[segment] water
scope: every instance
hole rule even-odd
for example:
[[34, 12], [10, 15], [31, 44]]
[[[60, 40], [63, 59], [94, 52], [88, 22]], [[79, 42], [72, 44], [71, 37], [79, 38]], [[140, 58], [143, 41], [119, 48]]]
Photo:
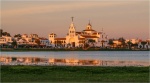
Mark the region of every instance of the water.
[[149, 59], [150, 59], [149, 55], [149, 51], [56, 51], [58, 52], [54, 51], [48, 51], [50, 52], [44, 51], [40, 51], [35, 52], [1, 52], [1, 56], [14, 57], [35, 57], [51, 59], [53, 58], [56, 59], [68, 59], [72, 60], [70, 59], [83, 60], [96, 60], [103, 61], [107, 62], [107, 66], [109, 61], [109, 64], [116, 63], [114, 64], [118, 63], [122, 63], [118, 61], [120, 61], [129, 62], [126, 64], [136, 63], [133, 65], [138, 64], [142, 65], [144, 64], [149, 65]]

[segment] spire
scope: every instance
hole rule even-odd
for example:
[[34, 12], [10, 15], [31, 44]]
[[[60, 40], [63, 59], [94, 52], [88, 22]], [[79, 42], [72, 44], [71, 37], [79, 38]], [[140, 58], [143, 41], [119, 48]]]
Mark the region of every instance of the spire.
[[72, 18], [72, 22], [73, 22], [73, 18], [75, 17], [70, 17]]
[[90, 19], [88, 25], [91, 25]]
[[72, 21], [70, 27], [71, 28], [76, 28], [74, 27], [73, 18], [75, 17], [71, 17]]

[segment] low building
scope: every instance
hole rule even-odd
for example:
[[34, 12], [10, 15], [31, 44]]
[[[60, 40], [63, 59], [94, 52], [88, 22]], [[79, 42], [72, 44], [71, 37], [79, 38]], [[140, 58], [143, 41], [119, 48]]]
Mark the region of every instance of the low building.
[[7, 46], [11, 46], [11, 44], [13, 41], [12, 42], [12, 37], [10, 36], [3, 36], [1, 37], [0, 38], [0, 46], [2, 47]]
[[39, 37], [40, 42], [40, 46], [45, 47], [50, 47], [51, 45], [48, 39], [46, 38], [41, 37], [40, 39]]

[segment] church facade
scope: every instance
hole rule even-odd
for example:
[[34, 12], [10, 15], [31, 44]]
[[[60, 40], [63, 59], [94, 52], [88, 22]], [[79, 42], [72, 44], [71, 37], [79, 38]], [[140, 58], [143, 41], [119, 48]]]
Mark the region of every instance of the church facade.
[[49, 40], [52, 46], [55, 47], [59, 47], [57, 46], [64, 47], [82, 47], [87, 43], [91, 45], [89, 46], [101, 46], [103, 45], [104, 47], [104, 43], [108, 42], [107, 41], [107, 36], [105, 36], [105, 41], [104, 38], [100, 38], [104, 36], [103, 32], [98, 32], [93, 29], [91, 23], [89, 22], [85, 29], [86, 30], [80, 31], [81, 32], [76, 31], [76, 29], [74, 25], [73, 19], [72, 17], [72, 21], [69, 27], [68, 33], [66, 37], [62, 38], [57, 38], [55, 33], [53, 33], [49, 34]]

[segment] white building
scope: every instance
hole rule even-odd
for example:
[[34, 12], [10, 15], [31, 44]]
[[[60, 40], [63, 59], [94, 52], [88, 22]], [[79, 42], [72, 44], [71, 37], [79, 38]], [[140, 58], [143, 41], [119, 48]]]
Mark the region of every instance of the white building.
[[129, 39], [131, 40], [127, 39], [126, 39], [125, 43], [129, 42], [129, 41], [133, 44], [138, 44], [139, 43], [139, 39]]
[[35, 40], [38, 39], [38, 35], [37, 34], [33, 34], [27, 35], [28, 34], [25, 34], [21, 35], [21, 38], [16, 38], [18, 37], [14, 38], [16, 41], [18, 46], [27, 46], [25, 45], [32, 46], [37, 46], [37, 42], [36, 44]]
[[66, 37], [62, 38], [56, 38], [56, 34], [53, 33], [49, 34], [49, 41], [51, 41], [50, 43], [54, 46], [69, 47], [81, 47], [85, 45], [85, 43], [87, 43], [90, 41], [88, 40], [93, 40], [95, 45], [99, 45], [100, 47], [100, 42], [101, 32], [98, 32], [92, 29], [92, 24], [91, 26], [90, 21], [88, 24], [85, 29], [86, 30], [84, 30], [80, 32], [76, 31], [76, 30], [75, 26], [73, 22], [73, 18], [72, 17], [72, 21], [69, 27], [68, 33]]
[[12, 45], [10, 44], [14, 41], [12, 41], [12, 37], [10, 36], [3, 36], [1, 37], [0, 38], [0, 44], [1, 46], [6, 45]]
[[50, 46], [51, 46], [51, 45], [48, 39], [46, 38], [42, 38], [44, 37], [38, 39], [40, 40], [40, 45], [43, 46], [47, 46], [45, 47]]

